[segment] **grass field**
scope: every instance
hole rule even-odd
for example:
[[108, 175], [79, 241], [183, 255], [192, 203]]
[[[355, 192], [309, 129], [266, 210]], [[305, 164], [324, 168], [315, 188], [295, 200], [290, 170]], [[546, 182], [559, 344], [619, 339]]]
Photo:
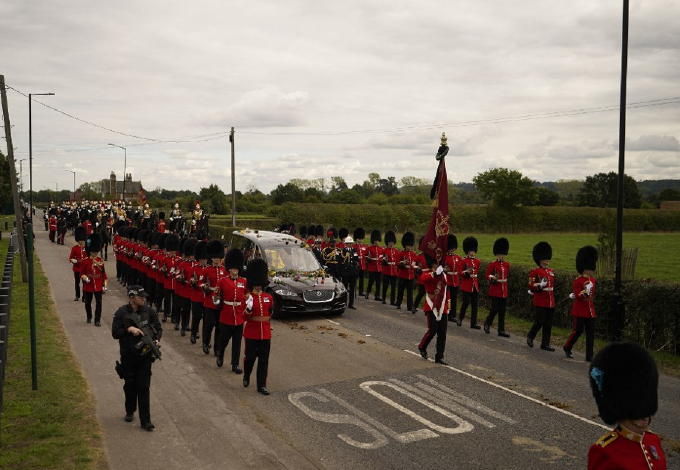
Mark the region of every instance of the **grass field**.
[[[74, 357], [52, 300], [47, 279], [39, 263], [35, 264], [35, 295], [37, 334], [38, 390], [32, 390], [32, 377], [28, 306], [28, 285], [22, 282], [20, 263], [17, 258], [15, 263], [12, 291], [9, 346], [4, 392], [4, 408], [0, 417], [0, 469], [56, 469], [69, 468], [88, 469], [107, 468], [93, 396], [78, 364]], [[0, 244], [0, 259], [5, 259], [9, 240], [6, 231]]]
[[[506, 236], [510, 243], [510, 250], [506, 259], [512, 264], [533, 266], [532, 250], [534, 245], [540, 241], [546, 241], [551, 244], [553, 251], [551, 266], [556, 269], [566, 269], [575, 271], [575, 256], [579, 248], [586, 245], [597, 245], [597, 233], [588, 234], [578, 233], [571, 234], [557, 233], [543, 233], [541, 234], [492, 235], [484, 234], [480, 235], [472, 234], [479, 240], [479, 248], [478, 257], [483, 260], [489, 261], [494, 259], [492, 248], [495, 240], [501, 236]], [[623, 248], [639, 248], [635, 277], [680, 282], [680, 235], [672, 233], [623, 233]], [[458, 253], [462, 255], [462, 243], [467, 234], [456, 234], [459, 242], [459, 248]]]

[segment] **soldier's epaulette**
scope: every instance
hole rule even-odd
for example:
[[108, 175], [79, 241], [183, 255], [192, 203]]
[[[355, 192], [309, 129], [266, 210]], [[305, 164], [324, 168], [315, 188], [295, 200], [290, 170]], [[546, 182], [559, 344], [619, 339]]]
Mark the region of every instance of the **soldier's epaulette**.
[[599, 439], [596, 443], [596, 445], [601, 446], [599, 447], [603, 448], [615, 441], [619, 436], [619, 434], [615, 431], [610, 431]]

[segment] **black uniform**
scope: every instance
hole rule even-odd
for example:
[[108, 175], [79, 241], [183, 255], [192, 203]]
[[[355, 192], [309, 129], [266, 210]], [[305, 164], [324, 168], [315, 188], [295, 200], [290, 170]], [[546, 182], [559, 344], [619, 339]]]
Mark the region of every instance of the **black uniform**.
[[141, 338], [132, 334], [127, 331], [130, 326], [150, 325], [154, 331], [154, 340], [160, 340], [162, 333], [162, 328], [156, 313], [146, 305], [138, 308], [135, 313], [129, 303], [121, 307], [115, 312], [112, 324], [112, 337], [119, 340], [122, 370], [124, 377], [125, 406], [127, 415], [131, 415], [139, 408], [140, 422], [142, 426], [150, 423], [150, 393], [151, 365], [154, 360], [151, 353], [141, 354], [141, 349], [135, 348]]

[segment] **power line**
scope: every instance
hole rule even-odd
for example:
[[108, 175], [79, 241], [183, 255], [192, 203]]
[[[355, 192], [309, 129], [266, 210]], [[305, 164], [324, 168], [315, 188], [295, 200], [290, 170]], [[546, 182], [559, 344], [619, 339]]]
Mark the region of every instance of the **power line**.
[[[487, 119], [416, 126], [410, 126], [382, 129], [373, 129], [326, 132], [278, 132], [256, 131], [240, 131], [239, 134], [260, 135], [292, 135], [325, 136], [364, 134], [375, 134], [447, 128], [465, 127], [545, 119], [614, 111], [619, 109], [619, 105], [609, 105], [596, 107], [505, 117]], [[134, 135], [114, 130], [77, 117], [34, 99], [36, 103], [63, 115], [78, 121], [116, 134], [147, 141], [146, 143], [129, 144], [129, 146], [147, 145], [151, 143], [186, 143], [203, 142], [220, 139], [229, 135], [230, 131], [171, 139], [158, 139]], [[644, 101], [627, 104], [626, 108], [631, 109], [680, 103], [680, 97], [668, 98]], [[5, 87], [27, 97], [28, 95], [6, 84]], [[90, 151], [93, 149], [83, 149], [77, 151]]]

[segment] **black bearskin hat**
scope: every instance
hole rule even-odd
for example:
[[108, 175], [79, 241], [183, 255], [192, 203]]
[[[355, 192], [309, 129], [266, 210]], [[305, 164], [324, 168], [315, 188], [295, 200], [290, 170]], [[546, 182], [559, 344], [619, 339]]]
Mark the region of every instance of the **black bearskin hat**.
[[612, 425], [621, 420], [627, 419], [634, 420], [653, 416], [656, 412], [658, 407], [658, 373], [656, 363], [650, 354], [640, 345], [630, 342], [615, 342], [606, 346], [597, 353], [591, 362], [590, 373], [590, 383], [593, 395], [597, 404], [600, 416], [605, 423]]
[[372, 243], [376, 241], [382, 241], [382, 239], [381, 232], [378, 230], [372, 230], [370, 239]]
[[232, 248], [226, 253], [225, 260], [224, 264], [225, 268], [230, 269], [235, 268], [239, 270], [243, 268], [244, 262], [244, 257], [242, 252], [240, 249]]
[[172, 234], [169, 234], [165, 242], [165, 250], [168, 251], [178, 251], [179, 247], [179, 237], [175, 234], [170, 233]]
[[161, 250], [164, 250], [165, 248], [166, 242], [169, 235], [169, 233], [163, 233], [159, 236], [158, 241], [158, 245]]
[[289, 223], [287, 227], [288, 233], [291, 235], [295, 235], [296, 233], [295, 224], [293, 223]]
[[583, 274], [584, 270], [595, 271], [598, 258], [598, 252], [596, 248], [592, 246], [584, 246], [578, 250], [576, 257], [576, 269], [579, 274]]
[[153, 232], [151, 239], [152, 238], [151, 244], [157, 246], [159, 245], [159, 241], [162, 234], [159, 232]]
[[333, 228], [335, 227], [330, 227], [327, 231], [327, 236], [329, 239], [332, 238], [337, 238], [338, 232], [337, 234], [337, 229]]
[[265, 287], [269, 284], [268, 277], [268, 267], [266, 261], [260, 258], [255, 258], [248, 262], [245, 275], [248, 288], [251, 289], [255, 286]]
[[423, 266], [423, 269], [429, 269], [431, 268], [433, 264], [438, 264], [436, 260], [430, 256], [426, 254], [423, 254], [425, 261], [426, 266]]
[[102, 239], [98, 232], [94, 232], [88, 236], [85, 245], [86, 253], [89, 255], [93, 253], [97, 253], [101, 251], [102, 247]]
[[503, 237], [498, 239], [494, 242], [493, 249], [493, 254], [496, 255], [500, 254], [503, 255], [507, 255], [509, 251], [509, 241], [505, 238]]
[[208, 259], [219, 258], [224, 258], [225, 254], [225, 249], [222, 241], [218, 239], [215, 239], [208, 242], [206, 248], [206, 252]]
[[338, 233], [340, 241], [341, 240], [345, 240], [349, 234], [349, 230], [346, 228], [341, 228]]
[[364, 239], [365, 237], [365, 232], [364, 228], [360, 227], [358, 227], [354, 229], [353, 236], [355, 240], [355, 241]]
[[449, 250], [458, 248], [458, 242], [457, 237], [453, 234], [448, 234], [448, 240], [447, 249]]
[[187, 238], [184, 238], [180, 239], [178, 247], [178, 255], [180, 256], [184, 256], [185, 254], [184, 247], [187, 240]]
[[542, 260], [550, 260], [552, 257], [552, 250], [551, 245], [543, 241], [536, 244], [533, 249], [532, 255], [535, 262], [539, 267]]
[[300, 237], [303, 238], [307, 238], [307, 226], [301, 226], [300, 229]]
[[87, 238], [87, 229], [83, 226], [77, 226], [75, 229], [75, 239], [77, 242], [80, 241], [85, 241]]
[[322, 225], [316, 225], [314, 232], [315, 237], [319, 238], [323, 238], [324, 236], [324, 229]]
[[194, 256], [195, 258], [195, 248], [198, 242], [199, 241], [195, 238], [188, 238], [185, 243], [184, 246], [184, 255], [188, 257], [190, 256]]
[[386, 231], [384, 239], [385, 239], [385, 243], [386, 245], [390, 243], [390, 242], [395, 243], [396, 243], [396, 236], [394, 232], [392, 231]]
[[125, 222], [121, 221], [119, 221], [123, 223], [122, 224], [118, 226], [117, 230], [116, 231], [117, 234], [122, 237], [127, 237], [126, 232], [125, 234], [126, 230]]
[[159, 220], [164, 220], [165, 218], [165, 212], [161, 211], [158, 215], [159, 215]]
[[411, 232], [405, 232], [402, 237], [401, 242], [402, 246], [404, 247], [409, 246], [413, 247], [415, 243], [415, 235]]
[[470, 253], [468, 252], [473, 251], [476, 253], [478, 250], [478, 242], [476, 238], [471, 236], [470, 237], [466, 237], [463, 242], [463, 250], [465, 254]]
[[208, 258], [206, 250], [208, 242], [203, 240], [197, 242], [194, 251], [194, 255], [196, 260], [200, 260], [202, 259], [206, 260], [210, 258]]

